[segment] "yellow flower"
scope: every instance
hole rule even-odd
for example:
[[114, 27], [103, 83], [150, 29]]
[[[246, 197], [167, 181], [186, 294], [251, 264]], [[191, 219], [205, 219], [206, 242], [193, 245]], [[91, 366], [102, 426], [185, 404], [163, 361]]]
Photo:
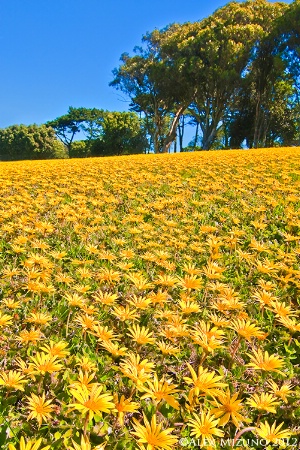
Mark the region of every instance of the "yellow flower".
[[68, 302], [69, 306], [80, 307], [81, 307], [84, 305], [84, 301], [85, 302], [83, 297], [76, 293], [72, 293], [74, 294], [66, 294], [65, 297]]
[[295, 316], [295, 312], [292, 309], [290, 305], [286, 305], [285, 302], [281, 302], [277, 300], [278, 301], [272, 301], [271, 304], [271, 308], [269, 308], [273, 311], [280, 317], [286, 318], [288, 316]]
[[8, 326], [6, 325], [11, 325], [12, 323], [12, 321], [13, 317], [9, 315], [5, 314], [2, 314], [1, 310], [0, 313], [0, 328], [3, 327]]
[[263, 289], [264, 290], [260, 291], [259, 290], [254, 293], [253, 298], [259, 302], [263, 307], [271, 305], [272, 301], [276, 300], [276, 297], [274, 296], [269, 292]]
[[50, 445], [44, 446], [46, 447], [40, 448], [40, 447], [42, 443], [42, 439], [41, 438], [37, 440], [29, 440], [25, 441], [24, 437], [22, 435], [20, 439], [20, 444], [18, 448], [14, 445], [13, 444], [9, 444], [9, 450], [46, 450], [50, 449]]
[[92, 372], [96, 372], [98, 369], [98, 367], [96, 363], [92, 361], [86, 356], [82, 356], [81, 358], [77, 358], [77, 361], [79, 361], [76, 365], [76, 366], [80, 366], [83, 371], [87, 371], [87, 372], [91, 371]]
[[[281, 429], [284, 423], [283, 422], [276, 427], [276, 421], [270, 426], [265, 420], [265, 423], [260, 423], [259, 427], [256, 427], [255, 430], [259, 437], [260, 437], [267, 440], [267, 443], [271, 442], [277, 444], [275, 445], [280, 445], [280, 441], [286, 439], [288, 439], [292, 434], [292, 433], [289, 429], [281, 430]], [[282, 443], [285, 444], [284, 440]]]
[[23, 375], [18, 372], [14, 370], [9, 370], [11, 371], [0, 373], [0, 386], [3, 386], [7, 388], [12, 389], [24, 391], [24, 386], [22, 385], [28, 382], [28, 381]]
[[287, 396], [293, 395], [292, 388], [294, 387], [290, 384], [292, 383], [283, 383], [281, 387], [280, 387], [272, 380], [271, 379], [268, 383], [273, 393], [276, 397], [280, 397], [286, 404], [288, 401]]
[[246, 340], [251, 341], [251, 338], [256, 337], [260, 337], [264, 335], [264, 333], [254, 324], [249, 321], [246, 322], [245, 320], [241, 319], [236, 319], [238, 320], [233, 320], [231, 323], [230, 328], [234, 329], [238, 334], [246, 339]]
[[199, 365], [198, 372], [198, 376], [192, 367], [188, 362], [187, 364], [193, 378], [185, 377], [184, 376], [184, 380], [189, 384], [194, 384], [193, 390], [197, 396], [201, 393], [201, 395], [216, 396], [220, 394], [220, 388], [227, 387], [227, 384], [220, 381], [224, 377], [220, 376], [216, 376], [214, 371], [210, 372], [206, 369]]
[[201, 274], [201, 269], [197, 268], [194, 264], [190, 263], [186, 263], [185, 265], [184, 263], [183, 270], [186, 272], [191, 275], [196, 275]]
[[96, 320], [91, 316], [90, 316], [87, 314], [80, 314], [73, 320], [76, 322], [80, 324], [83, 329], [84, 333], [85, 332], [89, 330], [93, 330], [97, 324]]
[[150, 297], [146, 298], [142, 296], [131, 295], [133, 296], [126, 301], [135, 308], [137, 309], [146, 310], [149, 306], [151, 303], [151, 299]]
[[90, 374], [87, 372], [82, 372], [82, 370], [80, 370], [78, 375], [78, 379], [72, 382], [69, 387], [74, 388], [80, 388], [83, 386], [85, 386], [90, 392], [94, 386], [97, 386], [97, 383], [91, 383], [95, 376], [95, 373]]
[[272, 394], [264, 393], [259, 394], [253, 394], [250, 399], [247, 400], [247, 404], [259, 410], [262, 410], [276, 414], [276, 407], [280, 404]]
[[215, 313], [210, 313], [209, 316], [211, 320], [216, 327], [228, 327], [230, 323], [230, 321], [222, 317], [217, 316]]
[[161, 289], [156, 293], [152, 292], [148, 294], [148, 299], [150, 299], [151, 303], [154, 304], [159, 304], [161, 305], [167, 303], [169, 295], [167, 291], [162, 291]]
[[134, 284], [134, 286], [139, 290], [144, 290], [151, 289], [153, 286], [153, 284], [146, 279], [142, 274], [138, 273], [133, 273], [125, 276]]
[[205, 446], [209, 445], [214, 446], [215, 443], [214, 436], [222, 437], [225, 434], [221, 430], [217, 428], [218, 423], [219, 425], [219, 420], [209, 411], [206, 415], [203, 411], [199, 416], [194, 413], [194, 419], [190, 419], [187, 424], [191, 427], [191, 435], [197, 438], [201, 438], [201, 445]]
[[220, 267], [217, 263], [213, 262], [208, 262], [207, 267], [206, 265], [203, 269], [203, 274], [209, 279], [221, 279], [222, 277], [222, 273], [225, 269]]
[[118, 420], [120, 425], [123, 426], [124, 424], [124, 417], [125, 413], [130, 412], [132, 413], [137, 412], [138, 408], [139, 408], [139, 404], [131, 401], [131, 398], [125, 399], [125, 397], [123, 394], [118, 400], [118, 394], [114, 394], [114, 400], [115, 408], [118, 412]]
[[123, 374], [137, 384], [137, 386], [141, 385], [150, 378], [150, 374], [153, 372], [154, 364], [150, 362], [146, 359], [141, 361], [140, 356], [132, 353], [129, 353], [126, 359], [122, 360], [120, 363], [120, 369]]
[[99, 344], [109, 352], [115, 357], [124, 356], [127, 354], [127, 350], [129, 350], [125, 347], [119, 347], [118, 343], [107, 340]]
[[115, 271], [112, 269], [106, 268], [102, 268], [96, 276], [97, 280], [98, 278], [100, 282], [108, 281], [107, 282], [112, 284], [120, 281], [121, 276], [120, 272], [116, 271]]
[[289, 317], [283, 316], [281, 316], [276, 319], [282, 324], [282, 325], [289, 329], [292, 333], [299, 332], [300, 330], [300, 325], [298, 321], [294, 320]]
[[35, 356], [31, 356], [30, 358], [32, 362], [30, 363], [29, 364], [32, 369], [32, 373], [36, 374], [40, 374], [51, 373], [59, 371], [63, 369], [63, 365], [57, 362], [56, 360], [57, 356], [53, 357], [50, 355], [46, 353], [42, 352], [38, 352]]
[[159, 381], [157, 375], [155, 372], [153, 380], [147, 380], [146, 383], [148, 386], [144, 386], [139, 389], [146, 392], [140, 399], [151, 398], [158, 404], [163, 400], [164, 400], [174, 408], [178, 410], [179, 409], [179, 405], [178, 401], [174, 398], [172, 394], [179, 392], [179, 389], [176, 389], [177, 385], [171, 383], [170, 380], [165, 380], [163, 376]]
[[48, 354], [53, 357], [62, 358], [63, 358], [71, 353], [67, 349], [68, 343], [61, 341], [57, 342], [50, 340], [49, 346], [47, 343], [44, 347], [41, 347], [41, 351], [42, 350]]
[[52, 413], [54, 409], [52, 404], [52, 400], [46, 400], [45, 397], [45, 393], [43, 393], [42, 396], [38, 396], [34, 394], [31, 395], [31, 397], [27, 397], [28, 401], [28, 409], [31, 411], [28, 417], [28, 421], [30, 419], [37, 419], [40, 428], [44, 419], [46, 421], [51, 418], [51, 413]]
[[110, 292], [104, 292], [100, 291], [91, 297], [98, 303], [100, 303], [104, 305], [110, 305], [114, 304], [117, 299], [118, 299], [118, 295]]
[[164, 355], [172, 355], [176, 356], [180, 351], [180, 349], [164, 342], [165, 341], [157, 341], [156, 344], [157, 346], [163, 354]]
[[242, 416], [239, 412], [243, 407], [242, 403], [242, 399], [237, 399], [239, 393], [235, 393], [232, 397], [229, 390], [226, 391], [228, 392], [219, 394], [217, 400], [211, 402], [212, 406], [213, 405], [217, 407], [211, 410], [212, 414], [214, 414], [216, 418], [220, 418], [218, 425], [223, 426], [227, 424], [230, 419], [238, 429], [242, 422], [246, 422], [250, 420]]
[[90, 420], [96, 415], [100, 415], [102, 411], [108, 413], [112, 410], [116, 410], [113, 401], [112, 403], [113, 398], [111, 394], [107, 393], [101, 394], [103, 387], [104, 386], [98, 385], [93, 386], [90, 392], [86, 386], [82, 385], [75, 388], [70, 389], [71, 394], [74, 396], [78, 403], [73, 403], [68, 406], [72, 407], [83, 413], [83, 415], [88, 414]]
[[124, 307], [122, 306], [115, 306], [112, 312], [112, 314], [116, 316], [119, 320], [123, 321], [130, 320], [137, 320], [138, 316], [139, 317], [137, 313], [136, 314], [136, 309], [131, 310], [128, 304]]
[[141, 345], [150, 344], [154, 344], [155, 340], [156, 339], [152, 337], [153, 333], [154, 332], [150, 332], [150, 330], [143, 326], [141, 327], [138, 325], [133, 324], [131, 328], [128, 329], [129, 333], [126, 334], [131, 337], [137, 344]]
[[80, 444], [77, 444], [72, 438], [73, 447], [68, 447], [68, 450], [104, 450], [106, 444], [102, 444], [97, 446], [92, 449], [91, 444], [88, 438], [83, 436], [81, 436], [81, 440]]
[[249, 367], [253, 367], [255, 370], [272, 371], [276, 372], [280, 374], [285, 375], [282, 371], [278, 370], [283, 367], [284, 363], [284, 362], [279, 356], [275, 355], [269, 355], [267, 351], [263, 353], [259, 348], [257, 351], [253, 350], [254, 355], [248, 354], [246, 354], [250, 357], [251, 361], [248, 365]]
[[181, 300], [179, 301], [179, 305], [181, 309], [183, 314], [188, 314], [200, 312], [200, 308], [199, 304], [195, 301], [194, 301], [192, 297], [185, 297], [181, 296]]
[[10, 279], [16, 276], [20, 275], [20, 270], [16, 268], [7, 268], [2, 270], [2, 278], [10, 278]]
[[191, 335], [192, 340], [203, 348], [205, 352], [209, 353], [213, 353], [215, 349], [222, 348], [224, 348], [224, 341], [216, 338], [215, 336], [209, 337], [204, 333], [200, 330], [196, 330], [195, 332], [196, 333]]
[[21, 304], [21, 302], [19, 301], [15, 301], [15, 300], [11, 298], [6, 298], [8, 299], [3, 299], [3, 303], [7, 308], [12, 309], [16, 309], [20, 308]]
[[114, 333], [113, 330], [106, 326], [103, 326], [99, 324], [96, 324], [95, 326], [94, 324], [93, 331], [89, 333], [92, 334], [96, 336], [99, 340], [104, 342], [109, 341], [112, 339], [117, 339], [117, 337]]
[[28, 322], [33, 323], [35, 323], [41, 325], [49, 325], [49, 323], [52, 319], [51, 315], [46, 313], [42, 313], [42, 312], [40, 313], [31, 313], [28, 319]]
[[35, 344], [42, 339], [42, 335], [40, 330], [38, 329], [33, 329], [29, 331], [26, 330], [22, 330], [19, 335], [19, 336], [16, 337], [16, 340], [22, 343], [26, 343], [33, 342], [33, 344]]
[[[144, 413], [143, 414], [144, 421], [145, 427], [141, 424], [135, 419], [133, 419], [134, 423], [134, 427], [135, 431], [131, 433], [137, 437], [138, 443], [141, 449], [146, 450], [157, 450], [155, 449], [172, 450], [179, 439], [171, 434], [174, 428], [168, 428], [162, 431], [162, 424], [157, 424], [156, 419], [156, 415], [153, 415], [150, 424]], [[142, 445], [146, 443], [146, 447]]]
[[169, 287], [173, 287], [177, 285], [179, 283], [178, 278], [175, 277], [171, 275], [165, 274], [163, 275], [159, 275], [157, 279], [156, 281], [155, 279], [155, 284], [164, 286]]
[[196, 291], [201, 289], [203, 285], [203, 283], [201, 279], [196, 277], [196, 275], [186, 275], [182, 278], [178, 277], [179, 283], [180, 286], [185, 290], [196, 290]]

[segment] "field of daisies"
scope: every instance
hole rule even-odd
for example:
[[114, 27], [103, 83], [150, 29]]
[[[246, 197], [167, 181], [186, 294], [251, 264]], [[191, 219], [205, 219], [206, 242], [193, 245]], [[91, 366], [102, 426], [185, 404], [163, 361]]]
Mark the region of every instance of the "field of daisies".
[[300, 268], [300, 148], [239, 151], [225, 151], [85, 159], [0, 163], [0, 448], [4, 450], [101, 450], [120, 449], [165, 450], [185, 448], [297, 448], [300, 435], [300, 333], [299, 312]]

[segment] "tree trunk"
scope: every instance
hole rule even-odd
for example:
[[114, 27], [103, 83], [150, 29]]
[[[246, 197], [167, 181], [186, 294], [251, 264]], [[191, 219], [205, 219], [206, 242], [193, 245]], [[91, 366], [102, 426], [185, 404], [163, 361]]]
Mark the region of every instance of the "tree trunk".
[[212, 120], [209, 126], [205, 127], [205, 128], [201, 126], [203, 134], [202, 143], [202, 149], [205, 150], [210, 150], [211, 147], [217, 135], [219, 121], [218, 118]]
[[180, 120], [178, 124], [179, 140], [179, 144], [180, 150], [178, 151], [182, 152], [183, 150], [183, 140], [185, 124], [185, 116], [183, 115], [181, 116], [182, 120], [181, 121], [182, 123], [180, 124]]
[[256, 104], [255, 115], [254, 126], [253, 145], [252, 143], [254, 149], [258, 147], [259, 137], [260, 124], [261, 116], [261, 95], [259, 94]]
[[195, 151], [198, 141], [199, 131], [199, 122], [197, 122], [196, 125], [195, 137], [193, 147], [193, 151]]
[[169, 130], [168, 133], [165, 138], [164, 141], [162, 149], [162, 153], [167, 153], [172, 143], [176, 138], [177, 134], [177, 129], [179, 120], [186, 108], [185, 104], [179, 108], [175, 115], [173, 119]]

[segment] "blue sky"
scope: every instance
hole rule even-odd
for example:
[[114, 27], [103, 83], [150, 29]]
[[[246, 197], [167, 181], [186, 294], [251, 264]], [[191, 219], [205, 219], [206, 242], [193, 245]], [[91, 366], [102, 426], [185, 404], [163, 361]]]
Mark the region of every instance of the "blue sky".
[[120, 55], [124, 52], [131, 53], [134, 46], [139, 45], [143, 34], [156, 28], [162, 28], [171, 23], [176, 22], [196, 21], [208, 15], [227, 2], [218, 0], [153, 0], [149, 2], [144, 0], [0, 0], [0, 128], [19, 123], [27, 124], [36, 123], [40, 124], [66, 113], [69, 106], [80, 107], [96, 107], [111, 110], [128, 110], [128, 105], [122, 93], [108, 86], [112, 78], [112, 70], [119, 65]]

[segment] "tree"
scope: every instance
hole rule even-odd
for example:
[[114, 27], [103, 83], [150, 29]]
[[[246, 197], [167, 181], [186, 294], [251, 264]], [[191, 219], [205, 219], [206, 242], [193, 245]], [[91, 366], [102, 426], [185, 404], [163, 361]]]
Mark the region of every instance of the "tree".
[[181, 60], [186, 76], [194, 86], [194, 93], [192, 102], [188, 109], [200, 126], [202, 134], [202, 148], [207, 149], [211, 148], [220, 128], [224, 125], [224, 114], [232, 102], [241, 83], [256, 43], [269, 32], [268, 26], [270, 19], [279, 15], [284, 7], [280, 4], [271, 4], [263, 0], [253, 0], [240, 3], [232, 2], [221, 8], [207, 18], [199, 22], [185, 24], [176, 31], [170, 39], [180, 48]]
[[[239, 146], [246, 139], [248, 147], [262, 147], [275, 145], [290, 145], [294, 142], [299, 126], [299, 119], [297, 127], [297, 119], [299, 108], [299, 97], [297, 93], [297, 66], [293, 47], [297, 33], [296, 29], [299, 25], [297, 19], [293, 24], [294, 7], [283, 4], [275, 4], [266, 6], [261, 2], [261, 16], [265, 18], [264, 34], [254, 45], [245, 74], [236, 96], [235, 103], [232, 108], [232, 114], [229, 126], [230, 142], [233, 147]], [[292, 40], [293, 45], [289, 47]], [[298, 69], [298, 79], [300, 73]]]
[[59, 117], [54, 120], [48, 122], [47, 125], [51, 126], [54, 129], [57, 136], [66, 146], [68, 150], [69, 157], [72, 156], [72, 145], [76, 134], [83, 132], [89, 141], [96, 138], [101, 134], [101, 126], [103, 111], [95, 108], [91, 109], [81, 107], [79, 108], [69, 107], [67, 114]]
[[286, 71], [293, 83], [294, 90], [293, 103], [294, 101], [293, 110], [294, 116], [296, 116], [294, 143], [300, 145], [300, 0], [294, 0], [294, 2], [289, 5], [285, 12], [276, 22], [273, 33], [275, 38], [275, 43], [274, 54], [278, 57], [285, 63]]
[[143, 125], [137, 114], [133, 112], [112, 112], [106, 111], [103, 115], [101, 134], [98, 139], [93, 140], [91, 143], [91, 153], [96, 156], [118, 155], [129, 154], [144, 153], [148, 147], [148, 143]]
[[35, 124], [30, 126], [22, 125], [14, 125], [0, 130], [0, 159], [5, 160], [43, 159], [56, 158], [62, 158], [66, 157], [65, 146], [59, 141], [58, 141], [52, 128], [45, 125], [39, 126]]
[[179, 120], [192, 98], [191, 86], [182, 75], [180, 62], [174, 50], [170, 52], [164, 44], [179, 26], [173, 25], [160, 31], [156, 30], [142, 37], [143, 46], [134, 48], [135, 55], [131, 57], [125, 52], [121, 57], [121, 66], [113, 71], [114, 79], [110, 85], [123, 91], [131, 100], [130, 109], [144, 115], [147, 128], [153, 148], [156, 153], [167, 152], [175, 139]]

